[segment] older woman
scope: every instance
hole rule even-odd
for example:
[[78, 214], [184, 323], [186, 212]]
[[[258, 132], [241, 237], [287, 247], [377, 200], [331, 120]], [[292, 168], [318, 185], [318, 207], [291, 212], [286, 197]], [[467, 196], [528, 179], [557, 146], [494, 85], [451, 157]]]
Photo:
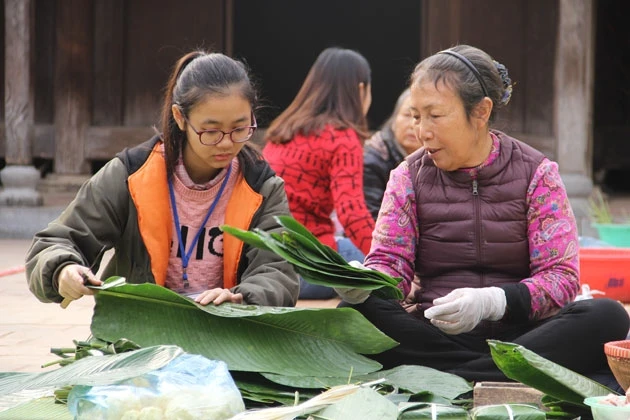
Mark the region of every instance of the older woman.
[[378, 131], [366, 141], [364, 149], [364, 190], [366, 203], [374, 219], [376, 220], [382, 201], [384, 193], [391, 171], [403, 161], [405, 157], [419, 148], [421, 144], [415, 134], [413, 127], [413, 121], [410, 108], [411, 101], [410, 90], [406, 89], [402, 92], [397, 101], [392, 114]]
[[611, 379], [603, 349], [604, 342], [626, 338], [630, 325], [628, 314], [618, 302], [608, 299], [574, 300], [579, 287], [578, 237], [575, 219], [556, 164], [531, 147], [489, 126], [498, 110], [509, 103], [512, 85], [505, 67], [477, 48], [461, 45], [428, 57], [417, 66], [411, 78], [411, 108], [417, 136], [423, 145], [392, 172], [365, 265], [369, 268], [404, 278], [401, 286], [407, 294], [406, 302], [386, 301], [356, 290], [339, 290], [341, 295], [385, 333], [400, 343], [396, 348], [376, 356], [384, 365], [419, 364], [454, 373], [473, 381], [506, 379], [491, 358], [486, 340], [495, 339], [517, 343], [567, 368], [592, 377], [603, 371]]

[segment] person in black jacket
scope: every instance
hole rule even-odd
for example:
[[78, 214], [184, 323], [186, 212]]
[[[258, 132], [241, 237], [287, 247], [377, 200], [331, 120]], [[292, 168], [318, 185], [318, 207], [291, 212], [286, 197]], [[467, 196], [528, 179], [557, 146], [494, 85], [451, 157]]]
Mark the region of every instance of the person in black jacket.
[[375, 134], [366, 141], [364, 149], [364, 193], [367, 206], [374, 219], [377, 218], [387, 183], [389, 179], [389, 173], [409, 154], [418, 149], [421, 145], [414, 132], [412, 124], [413, 120], [409, 109], [410, 105], [410, 92], [407, 88], [399, 97], [392, 114]]

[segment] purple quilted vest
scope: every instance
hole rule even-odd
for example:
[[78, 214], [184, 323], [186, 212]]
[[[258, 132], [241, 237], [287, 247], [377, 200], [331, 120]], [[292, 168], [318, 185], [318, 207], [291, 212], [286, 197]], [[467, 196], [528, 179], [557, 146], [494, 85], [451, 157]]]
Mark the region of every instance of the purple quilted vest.
[[455, 288], [496, 286], [520, 281], [530, 276], [530, 262], [527, 229], [527, 189], [537, 168], [545, 156], [533, 148], [498, 131], [492, 131], [500, 140], [500, 154], [494, 162], [480, 170], [476, 182], [464, 171], [447, 172], [437, 168], [422, 148], [407, 158], [411, 177], [415, 186], [417, 215], [419, 230], [415, 267], [422, 287], [416, 298], [423, 311], [431, 306], [433, 299], [447, 294]]

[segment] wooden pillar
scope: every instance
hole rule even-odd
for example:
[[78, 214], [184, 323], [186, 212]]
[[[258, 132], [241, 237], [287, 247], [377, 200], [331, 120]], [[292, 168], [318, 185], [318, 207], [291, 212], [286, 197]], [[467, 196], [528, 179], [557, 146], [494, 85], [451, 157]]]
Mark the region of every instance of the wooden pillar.
[[7, 165], [0, 174], [4, 188], [0, 194], [0, 205], [42, 205], [42, 199], [36, 188], [40, 176], [38, 171], [32, 165], [32, 148], [34, 133], [34, 106], [33, 79], [31, 69], [34, 4], [33, 0], [4, 0], [5, 22], [5, 116], [5, 156]]
[[92, 0], [63, 0], [57, 2], [56, 23], [56, 45], [54, 87], [55, 174], [84, 174], [90, 172], [84, 154], [85, 136], [91, 121], [92, 50], [92, 29], [93, 19]]
[[7, 164], [30, 165], [32, 159], [31, 152], [34, 130], [34, 100], [31, 67], [32, 45], [32, 26], [31, 22], [33, 1], [29, 0], [5, 0], [5, 99], [5, 118], [6, 158]]
[[556, 159], [574, 211], [578, 220], [578, 227], [582, 235], [593, 235], [587, 213], [587, 200], [592, 191], [592, 138], [593, 126], [592, 117], [594, 53], [594, 0], [560, 0], [559, 8], [558, 38], [556, 55], [555, 86], [556, 108], [555, 106], [557, 142]]

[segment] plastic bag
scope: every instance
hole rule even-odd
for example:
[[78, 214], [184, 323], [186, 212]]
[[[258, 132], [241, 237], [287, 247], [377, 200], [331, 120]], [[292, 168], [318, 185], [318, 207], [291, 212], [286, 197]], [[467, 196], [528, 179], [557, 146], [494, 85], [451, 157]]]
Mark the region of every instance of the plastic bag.
[[210, 419], [219, 420], [228, 419], [245, 410], [244, 402], [224, 362], [211, 360], [199, 355], [184, 354], [178, 357], [162, 368], [135, 378], [110, 385], [100, 386], [74, 386], [68, 397], [68, 407], [75, 420], [179, 420]]

